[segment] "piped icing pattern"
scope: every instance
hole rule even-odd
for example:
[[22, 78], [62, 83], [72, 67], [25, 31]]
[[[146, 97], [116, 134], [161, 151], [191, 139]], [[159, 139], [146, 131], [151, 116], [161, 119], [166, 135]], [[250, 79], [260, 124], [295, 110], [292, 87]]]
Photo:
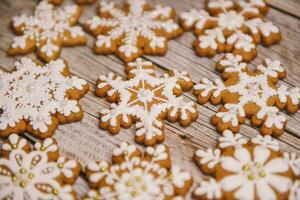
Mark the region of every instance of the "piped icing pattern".
[[[208, 149], [207, 151], [197, 150], [194, 156], [194, 160], [197, 165], [204, 173], [208, 175], [208, 178], [203, 180], [195, 189], [193, 194], [196, 199], [244, 199], [245, 197], [250, 200], [259, 199], [291, 199], [295, 200], [300, 195], [296, 188], [299, 187], [299, 175], [295, 174], [291, 163], [297, 163], [297, 172], [300, 168], [300, 159], [298, 155], [291, 159], [283, 156], [283, 152], [279, 151], [279, 144], [269, 136], [254, 138], [250, 141], [244, 138], [239, 134], [234, 135], [231, 131], [227, 130], [219, 140], [217, 149], [220, 153], [215, 157], [208, 156], [212, 150]], [[276, 148], [269, 148], [269, 143], [277, 143]], [[228, 145], [230, 140], [232, 145]], [[240, 138], [240, 140], [235, 139]]]
[[230, 52], [241, 55], [245, 61], [251, 61], [256, 55], [256, 47], [259, 42], [267, 46], [277, 43], [281, 40], [281, 35], [278, 27], [262, 18], [263, 14], [266, 12], [267, 8], [264, 2], [260, 0], [246, 1], [233, 1], [221, 0], [215, 1], [208, 1], [206, 5], [206, 10], [199, 10], [192, 9], [191, 11], [182, 13], [181, 16], [182, 27], [186, 30], [194, 29], [198, 38], [194, 43], [195, 49], [200, 56], [207, 56], [212, 57], [217, 53], [226, 52]]
[[212, 123], [217, 126], [217, 130], [222, 133], [224, 130], [229, 129], [234, 132], [238, 132], [240, 124], [244, 123], [246, 118], [250, 118], [253, 125], [257, 126], [261, 126], [261, 133], [264, 135], [271, 135], [278, 136], [282, 134], [286, 123], [286, 117], [278, 112], [284, 109], [292, 113], [296, 112], [299, 108], [300, 96], [300, 91], [298, 87], [289, 88], [286, 86], [277, 84], [278, 80], [284, 78], [286, 73], [279, 60], [272, 61], [266, 58], [263, 64], [257, 66], [255, 70], [251, 71], [240, 55], [227, 54], [216, 64], [216, 69], [221, 72], [224, 80], [217, 79], [213, 82], [204, 77], [199, 84], [194, 85], [194, 93], [198, 98], [198, 102], [203, 104], [209, 101], [214, 104], [223, 104], [217, 113], [212, 118]]
[[36, 50], [39, 57], [41, 57], [44, 61], [48, 62], [59, 57], [63, 46], [68, 46], [81, 45], [86, 43], [86, 37], [81, 27], [75, 25], [81, 14], [82, 8], [76, 5], [70, 5], [66, 6], [62, 9], [60, 8], [56, 8], [45, 0], [43, 0], [38, 4], [34, 13], [32, 16], [22, 15], [13, 18], [13, 22], [12, 25], [14, 30], [18, 35], [14, 39], [8, 52], [9, 55], [18, 55], [32, 52]]
[[56, 200], [76, 200], [76, 194], [72, 186], [79, 174], [80, 170], [80, 166], [76, 161], [67, 159], [58, 155], [58, 147], [55, 139], [51, 139], [49, 138], [41, 142], [36, 143], [33, 149], [31, 146], [25, 139], [15, 134], [11, 134], [1, 147], [0, 170], [0, 199], [14, 199], [19, 200], [24, 199], [34, 199], [47, 200], [51, 199]]
[[106, 76], [100, 76], [97, 83], [96, 94], [101, 97], [105, 97], [108, 101], [112, 102], [111, 107], [100, 111], [100, 127], [107, 130], [113, 134], [117, 134], [121, 127], [128, 128], [135, 122], [137, 130], [135, 136], [136, 142], [148, 145], [153, 145], [162, 142], [164, 139], [163, 129], [164, 125], [164, 119], [173, 122], [179, 121], [180, 125], [187, 126], [198, 117], [196, 104], [190, 101], [186, 101], [180, 96], [183, 92], [191, 89], [193, 84], [186, 71], [181, 72], [174, 70], [167, 73], [160, 77], [158, 77], [155, 71], [155, 66], [150, 62], [139, 58], [134, 62], [127, 63], [126, 69], [128, 76], [128, 80], [123, 80], [122, 77], [117, 76], [113, 73], [110, 73]]
[[181, 169], [177, 166], [171, 166], [171, 162], [168, 147], [164, 145], [158, 145], [155, 147], [147, 147], [144, 154], [134, 145], [130, 145], [127, 143], [122, 143], [119, 148], [118, 148], [113, 151], [112, 164], [105, 161], [93, 162], [88, 163], [86, 170], [88, 180], [92, 189], [87, 194], [85, 200], [100, 200], [113, 199], [126, 200], [155, 199], [159, 200], [172, 199], [183, 199], [192, 184], [192, 177], [190, 173]]
[[162, 55], [166, 53], [167, 49], [167, 40], [181, 34], [181, 30], [179, 25], [174, 20], [175, 13], [173, 9], [169, 7], [163, 7], [158, 5], [153, 8], [144, 0], [127, 0], [123, 10], [118, 7], [114, 2], [101, 1], [99, 4], [99, 16], [95, 16], [86, 22], [86, 27], [91, 33], [97, 37], [94, 47], [95, 52], [101, 54], [108, 54], [115, 53], [126, 62], [132, 61], [143, 54]]
[[71, 76], [68, 70], [66, 63], [60, 59], [49, 63], [44, 66], [39, 65], [29, 58], [23, 58], [15, 63], [16, 68], [14, 72], [6, 73], [0, 72], [0, 136], [6, 136], [12, 133], [18, 133], [27, 130], [37, 137], [42, 138], [50, 137], [55, 130], [58, 123], [62, 123], [80, 120], [82, 117], [82, 110], [78, 101], [88, 89], [88, 85], [86, 81], [75, 76]]

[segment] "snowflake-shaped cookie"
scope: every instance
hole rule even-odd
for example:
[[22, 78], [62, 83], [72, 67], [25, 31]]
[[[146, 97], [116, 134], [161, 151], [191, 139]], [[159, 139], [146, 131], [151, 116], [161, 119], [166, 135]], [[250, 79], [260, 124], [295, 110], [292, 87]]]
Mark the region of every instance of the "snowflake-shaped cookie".
[[94, 47], [94, 52], [101, 54], [108, 54], [115, 53], [126, 62], [132, 61], [143, 54], [158, 55], [162, 55], [166, 53], [167, 49], [167, 41], [169, 38], [173, 38], [181, 34], [182, 32], [178, 24], [173, 19], [175, 15], [174, 10], [169, 7], [163, 7], [159, 5], [152, 9], [149, 4], [144, 0], [127, 0], [124, 10], [119, 9], [114, 2], [109, 2], [101, 1], [99, 7], [99, 16], [96, 16], [86, 22], [86, 27], [91, 33], [97, 37]]
[[49, 138], [40, 143], [36, 143], [33, 150], [30, 145], [25, 139], [12, 133], [2, 146], [0, 160], [0, 199], [6, 200], [10, 199], [19, 200], [27, 199], [34, 200], [32, 199], [47, 200], [51, 199], [54, 200], [76, 200], [76, 194], [72, 187], [72, 186], [79, 174], [80, 170], [80, 166], [76, 161], [67, 159], [59, 156], [57, 144], [55, 140]]
[[[78, 4], [92, 4], [96, 2], [96, 0], [73, 0]], [[63, 3], [62, 2], [65, 0], [48, 0], [48, 3], [51, 3], [55, 5], [59, 5]]]
[[174, 197], [184, 197], [192, 184], [192, 177], [190, 173], [181, 169], [177, 166], [171, 166], [171, 161], [168, 147], [163, 145], [159, 145], [155, 147], [147, 147], [144, 155], [136, 146], [123, 143], [119, 147], [113, 151], [112, 164], [105, 161], [95, 162], [90, 162], [87, 166], [86, 172], [90, 185], [93, 189], [88, 192], [85, 200], [105, 200], [109, 199], [130, 200], [153, 199], [158, 200], [172, 199]]
[[[194, 160], [201, 170], [210, 177], [201, 181], [199, 185], [194, 190], [193, 194], [196, 199], [245, 199], [252, 200], [257, 199], [261, 200], [266, 199], [286, 199], [297, 200], [297, 188], [299, 188], [299, 180], [300, 176], [296, 173], [300, 170], [300, 157], [295, 155], [294, 159], [288, 159], [282, 155], [284, 153], [279, 151], [279, 145], [269, 136], [254, 138], [250, 141], [246, 139], [241, 140], [242, 136], [239, 134], [234, 135], [231, 131], [227, 130], [223, 135], [225, 136], [220, 138], [217, 149], [208, 149], [207, 151], [197, 150], [194, 156]], [[223, 141], [227, 143], [224, 145]]]
[[187, 102], [180, 96], [183, 91], [190, 90], [193, 84], [186, 71], [180, 72], [174, 70], [167, 74], [165, 74], [161, 77], [157, 77], [156, 73], [154, 70], [155, 66], [150, 62], [138, 58], [135, 62], [128, 63], [126, 70], [128, 74], [128, 79], [124, 80], [120, 77], [110, 72], [107, 76], [100, 76], [96, 89], [96, 94], [101, 97], [106, 97], [108, 101], [112, 102], [111, 108], [101, 110], [100, 125], [101, 129], [106, 129], [113, 134], [117, 134], [121, 127], [128, 128], [135, 122], [137, 130], [135, 138], [136, 142], [151, 145], [162, 142], [164, 138], [163, 130], [164, 126], [164, 118], [171, 122], [179, 121], [181, 125], [186, 126], [196, 119], [198, 114], [196, 104], [192, 102]]
[[20, 62], [15, 62], [16, 70], [10, 73], [4, 73], [0, 72], [0, 137], [6, 136], [12, 133], [18, 133], [26, 130], [39, 138], [44, 138], [52, 136], [58, 124], [63, 123], [81, 120], [83, 116], [83, 112], [78, 101], [88, 90], [88, 85], [86, 81], [75, 76], [71, 76], [66, 63], [62, 60], [53, 61], [42, 67], [30, 59], [26, 58], [22, 58]]
[[14, 16], [12, 25], [14, 30], [19, 36], [15, 37], [11, 46], [8, 50], [8, 55], [15, 55], [26, 54], [35, 51], [37, 51], [38, 56], [47, 62], [55, 59], [59, 57], [61, 52], [62, 46], [67, 46], [82, 45], [86, 43], [86, 38], [82, 29], [80, 26], [75, 26], [82, 12], [82, 8], [76, 5], [65, 6], [62, 10], [61, 8], [56, 9], [53, 5], [44, 0], [39, 3], [35, 10], [34, 15], [30, 16], [23, 15], [15, 17]]
[[267, 46], [277, 43], [281, 40], [281, 35], [279, 31], [279, 28], [262, 18], [262, 14], [266, 9], [265, 3], [260, 0], [244, 1], [228, 1], [209, 1], [206, 5], [206, 11], [202, 10], [198, 11], [193, 8], [191, 11], [182, 13], [181, 18], [182, 25], [185, 30], [195, 29], [195, 33], [198, 37], [194, 44], [196, 50], [199, 55], [212, 57], [217, 53], [226, 52], [230, 52], [241, 55], [245, 61], [251, 61], [256, 55], [256, 47], [259, 42]]
[[218, 71], [222, 73], [224, 81], [218, 79], [213, 82], [209, 81], [207, 78], [203, 78], [200, 83], [194, 86], [194, 92], [198, 97], [198, 102], [202, 104], [210, 100], [214, 104], [223, 104], [217, 113], [212, 118], [212, 123], [217, 126], [219, 132], [229, 129], [234, 132], [238, 132], [241, 123], [244, 123], [246, 118], [250, 118], [253, 125], [258, 126], [262, 126], [261, 131], [262, 135], [272, 135], [277, 136], [281, 135], [286, 124], [286, 117], [278, 113], [280, 109], [285, 109], [293, 114], [299, 108], [300, 96], [299, 88], [295, 87], [289, 89], [284, 85], [277, 86], [277, 80], [284, 78], [286, 73], [279, 60], [272, 61], [267, 58], [262, 65], [258, 65], [255, 71], [250, 71], [246, 63], [242, 62], [242, 57], [238, 55], [226, 54], [224, 58], [218, 62], [216, 67]]

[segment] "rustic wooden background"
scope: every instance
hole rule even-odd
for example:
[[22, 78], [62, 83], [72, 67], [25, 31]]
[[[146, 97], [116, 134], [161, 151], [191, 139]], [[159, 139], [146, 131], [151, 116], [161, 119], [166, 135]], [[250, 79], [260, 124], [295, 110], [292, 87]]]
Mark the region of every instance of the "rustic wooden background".
[[[87, 80], [90, 85], [90, 91], [81, 101], [85, 114], [82, 122], [60, 125], [54, 136], [58, 141], [61, 152], [64, 156], [77, 159], [84, 166], [89, 160], [98, 159], [110, 159], [112, 149], [122, 142], [127, 141], [133, 143], [134, 136], [133, 131], [134, 127], [128, 130], [122, 129], [119, 135], [113, 136], [98, 128], [98, 116], [99, 110], [109, 105], [105, 100], [97, 97], [93, 93], [96, 80], [98, 76], [112, 71], [124, 77], [123, 64], [116, 56], [101, 56], [93, 54], [92, 49], [94, 38], [88, 34], [89, 41], [87, 46], [63, 49], [62, 56], [68, 63], [73, 74]], [[288, 73], [287, 77], [279, 83], [291, 86], [300, 86], [300, 0], [269, 0], [270, 9], [267, 18], [279, 27], [283, 36], [282, 43], [267, 49], [259, 45], [257, 58], [251, 63], [258, 64], [265, 58], [277, 59], [281, 60]], [[194, 152], [197, 148], [204, 149], [214, 147], [219, 135], [210, 123], [210, 117], [216, 112], [218, 108], [209, 104], [198, 106], [199, 118], [191, 126], [183, 128], [176, 124], [167, 123], [165, 130], [166, 138], [165, 144], [170, 145], [173, 163], [180, 165], [193, 173], [196, 181], [201, 179], [201, 174], [194, 165], [191, 159]], [[201, 78], [206, 77], [212, 79], [221, 77], [214, 69], [215, 63], [220, 59], [220, 55], [212, 59], [197, 57], [191, 45], [195, 38], [192, 33], [186, 33], [181, 37], [169, 43], [169, 51], [165, 57], [157, 57], [145, 56], [144, 58], [153, 62], [159, 67], [158, 71], [162, 73], [169, 69], [185, 70], [189, 72], [194, 82], [198, 82]], [[7, 57], [6, 52], [14, 36], [9, 26], [12, 17], [21, 13], [32, 14], [38, 0], [0, 0], [0, 70], [9, 71], [13, 69], [15, 60], [20, 58]], [[300, 154], [300, 110], [292, 116], [287, 115], [288, 124], [283, 135], [278, 139], [282, 148], [287, 151], [293, 151]], [[205, 0], [148, 0], [152, 4], [158, 4], [169, 5], [175, 8], [178, 13], [194, 8], [202, 8]], [[242, 125], [240, 133], [248, 138], [259, 134], [259, 130], [248, 124]], [[87, 191], [87, 185], [82, 174], [76, 183], [76, 189], [80, 198]], [[84, 7], [84, 12], [80, 22], [82, 23], [95, 14], [96, 4]], [[185, 95], [186, 98], [195, 101], [195, 97], [190, 93]], [[71, 3], [71, 0], [65, 0], [65, 4]], [[35, 54], [30, 54], [29, 57], [35, 58]], [[27, 134], [32, 140], [36, 140]]]

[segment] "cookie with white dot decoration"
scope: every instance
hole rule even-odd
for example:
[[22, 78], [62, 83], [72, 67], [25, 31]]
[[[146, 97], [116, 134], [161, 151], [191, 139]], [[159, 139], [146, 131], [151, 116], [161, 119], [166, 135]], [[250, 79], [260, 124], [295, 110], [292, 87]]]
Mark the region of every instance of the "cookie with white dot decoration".
[[91, 189], [83, 200], [104, 200], [111, 199], [122, 200], [129, 199], [133, 200], [148, 199], [164, 200], [173, 199], [183, 199], [188, 192], [192, 184], [193, 180], [190, 173], [176, 166], [171, 165], [171, 161], [168, 147], [164, 145], [159, 145], [155, 147], [147, 147], [143, 154], [135, 145], [130, 145], [127, 143], [122, 143], [119, 148], [116, 148], [113, 152], [112, 163], [104, 161], [95, 162], [91, 162], [87, 164], [86, 172]]
[[199, 56], [204, 56], [213, 57], [215, 54], [225, 52], [241, 55], [245, 61], [250, 61], [255, 58], [257, 51], [257, 45], [260, 43], [267, 46], [277, 43], [281, 40], [281, 34], [278, 27], [266, 20], [263, 16], [267, 12], [267, 7], [264, 1], [260, 0], [245, 0], [235, 1], [219, 0], [221, 1], [214, 0], [206, 2], [206, 10], [197, 10], [193, 9], [188, 12], [182, 13], [180, 17], [182, 26], [186, 31], [190, 30], [194, 30], [197, 37], [194, 43], [194, 46]]
[[45, 0], [38, 4], [34, 13], [32, 16], [22, 15], [13, 18], [12, 25], [14, 31], [18, 36], [14, 37], [13, 42], [8, 50], [8, 55], [13, 56], [27, 54], [36, 51], [39, 57], [45, 61], [49, 62], [59, 57], [63, 46], [73, 46], [86, 44], [87, 40], [85, 35], [81, 27], [76, 25], [82, 12], [82, 8], [76, 5], [69, 5], [62, 8], [56, 8]]
[[35, 143], [33, 148], [27, 141], [27, 140], [15, 134], [11, 134], [1, 147], [0, 154], [1, 152], [0, 161], [0, 199], [4, 200], [13, 199], [19, 200], [23, 199], [34, 200], [32, 199], [47, 200], [51, 199], [56, 200], [77, 200], [76, 194], [72, 186], [79, 174], [80, 170], [80, 165], [76, 161], [67, 159], [61, 156], [59, 156], [57, 142], [53, 139], [49, 138], [41, 142]]
[[181, 95], [185, 91], [192, 89], [193, 83], [185, 71], [181, 72], [174, 70], [159, 77], [156, 72], [153, 63], [138, 58], [135, 62], [127, 63], [126, 70], [128, 76], [127, 81], [111, 72], [106, 76], [102, 76], [98, 79], [95, 92], [97, 96], [104, 97], [112, 103], [110, 109], [104, 109], [100, 111], [100, 128], [107, 130], [112, 134], [118, 134], [121, 127], [125, 128], [129, 128], [132, 124], [136, 124], [136, 128], [135, 139], [137, 143], [148, 145], [154, 145], [160, 143], [164, 140], [164, 120], [166, 119], [171, 122], [179, 121], [180, 125], [186, 126], [196, 119], [198, 115], [197, 107], [195, 103], [191, 101], [185, 101]]
[[[300, 159], [298, 155], [280, 151], [279, 144], [269, 136], [258, 136], [250, 141], [239, 134], [234, 134], [227, 130], [220, 139], [216, 149], [208, 149], [207, 151], [199, 150], [195, 151], [194, 160], [197, 165], [208, 177], [202, 181], [194, 190], [193, 195], [196, 199], [247, 199], [251, 200], [276, 199], [286, 199], [295, 200], [299, 197]], [[290, 156], [283, 156], [287, 154]]]
[[66, 63], [60, 59], [49, 63], [44, 66], [39, 65], [29, 58], [23, 58], [15, 63], [16, 69], [10, 73], [0, 72], [0, 137], [4, 137], [12, 133], [19, 133], [24, 131], [28, 131], [38, 138], [44, 138], [51, 137], [59, 124], [62, 123], [72, 122], [81, 120], [84, 115], [78, 100], [88, 91], [88, 82], [75, 76], [71, 76]]
[[85, 25], [87, 30], [97, 37], [94, 47], [94, 52], [98, 54], [109, 54], [116, 53], [124, 62], [129, 62], [144, 54], [153, 55], [164, 55], [167, 51], [167, 43], [168, 39], [178, 36], [182, 33], [180, 26], [174, 21], [175, 11], [171, 8], [158, 5], [153, 8], [144, 0], [127, 0], [124, 9], [120, 9], [113, 1], [108, 2], [104, 1], [100, 1], [98, 10], [99, 16], [95, 16], [91, 19], [87, 21]]
[[261, 133], [264, 135], [280, 136], [283, 132], [287, 122], [286, 117], [278, 112], [284, 109], [291, 113], [295, 113], [299, 109], [300, 101], [300, 89], [297, 87], [289, 88], [284, 85], [277, 85], [278, 79], [283, 79], [287, 73], [278, 60], [273, 61], [266, 58], [263, 64], [256, 66], [256, 70], [250, 70], [248, 64], [242, 61], [242, 56], [230, 54], [226, 54], [216, 65], [216, 70], [222, 73], [223, 80], [217, 79], [213, 82], [204, 77], [199, 83], [194, 86], [194, 93], [197, 97], [200, 104], [203, 104], [209, 101], [213, 104], [221, 104], [222, 105], [216, 114], [211, 118], [211, 122], [217, 127], [217, 131], [221, 133], [225, 130], [229, 129], [234, 132], [238, 132], [241, 124], [245, 123], [246, 118], [251, 119], [252, 124], [261, 128]]

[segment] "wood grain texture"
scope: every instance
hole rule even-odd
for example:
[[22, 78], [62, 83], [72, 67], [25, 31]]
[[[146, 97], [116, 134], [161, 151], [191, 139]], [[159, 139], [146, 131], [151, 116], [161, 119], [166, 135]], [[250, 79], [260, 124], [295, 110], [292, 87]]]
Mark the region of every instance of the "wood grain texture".
[[[100, 109], [108, 107], [109, 103], [93, 94], [95, 83], [99, 75], [113, 72], [124, 77], [124, 70], [123, 63], [116, 56], [102, 56], [93, 54], [92, 47], [95, 39], [88, 34], [89, 43], [85, 46], [63, 49], [62, 56], [68, 63], [72, 74], [87, 80], [91, 86], [89, 92], [81, 101], [85, 114], [82, 122], [60, 125], [54, 136], [57, 140], [62, 154], [67, 157], [77, 159], [84, 166], [89, 160], [110, 159], [112, 149], [123, 141], [134, 142], [134, 127], [126, 130], [122, 129], [118, 135], [114, 136], [98, 128], [98, 117]], [[208, 104], [197, 106], [200, 114], [196, 122], [185, 128], [181, 127], [177, 124], [166, 123], [165, 131], [166, 139], [165, 144], [170, 146], [173, 163], [178, 164], [192, 172], [196, 180], [202, 176], [191, 160], [194, 151], [198, 148], [204, 149], [213, 147], [220, 135], [215, 131], [215, 127], [210, 124], [210, 118], [219, 108], [215, 106]], [[300, 20], [286, 12], [271, 8], [266, 18], [278, 25], [283, 35], [283, 39], [281, 43], [270, 48], [259, 46], [259, 56], [250, 64], [260, 64], [265, 57], [281, 60], [288, 73], [287, 77], [279, 83], [291, 86], [300, 86], [300, 49]], [[165, 57], [144, 56], [158, 66], [158, 72], [163, 73], [170, 69], [185, 70], [190, 73], [192, 79], [195, 83], [205, 76], [211, 79], [220, 78], [220, 74], [215, 71], [214, 66], [221, 56], [219, 55], [211, 59], [196, 56], [191, 44], [195, 37], [192, 33], [186, 33], [181, 37], [169, 43], [169, 51]], [[37, 2], [36, 0], [27, 0], [25, 5], [23, 0], [0, 0], [0, 70], [9, 71], [13, 69], [13, 63], [21, 57], [6, 57], [6, 51], [14, 36], [9, 26], [12, 17], [19, 13], [32, 13]], [[288, 124], [284, 134], [278, 139], [282, 148], [287, 151], [293, 151], [300, 154], [300, 111], [293, 115], [288, 115], [284, 112], [288, 119]], [[152, 5], [158, 3], [172, 6], [180, 13], [192, 8], [202, 8], [204, 1], [196, 0], [151, 0]], [[247, 137], [251, 137], [259, 134], [259, 130], [247, 124], [241, 126], [240, 133]], [[82, 174], [76, 183], [76, 189], [80, 198], [87, 191], [87, 185]], [[84, 13], [79, 22], [82, 23], [95, 14], [96, 6], [84, 6]], [[190, 93], [186, 93], [185, 98], [196, 101], [195, 97]], [[289, 5], [298, 0], [284, 1]], [[33, 142], [37, 139], [27, 135]], [[33, 53], [27, 57], [36, 58]], [[66, 0], [65, 4], [70, 4], [71, 0]]]

